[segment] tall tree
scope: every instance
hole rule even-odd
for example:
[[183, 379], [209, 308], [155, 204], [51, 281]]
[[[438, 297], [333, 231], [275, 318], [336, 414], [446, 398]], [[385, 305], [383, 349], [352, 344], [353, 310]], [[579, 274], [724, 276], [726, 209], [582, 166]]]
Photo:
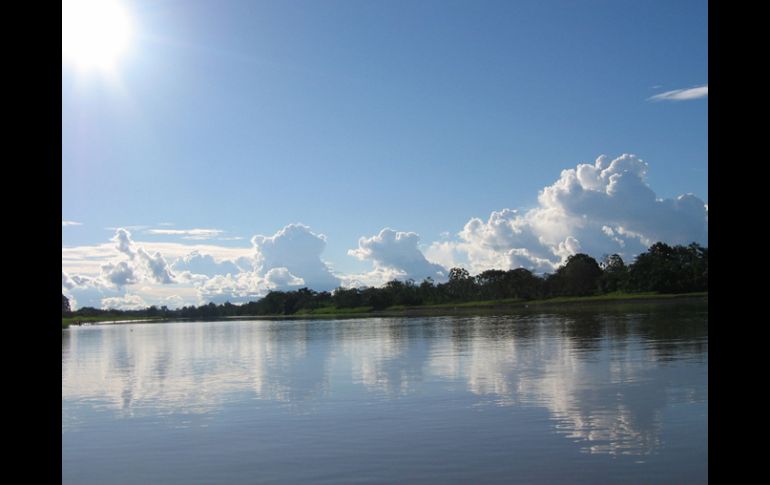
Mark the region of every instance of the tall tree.
[[623, 260], [617, 253], [610, 255], [605, 255], [602, 259], [600, 266], [602, 270], [602, 274], [599, 283], [599, 289], [601, 293], [608, 293], [626, 289], [628, 274], [628, 269]]
[[466, 269], [455, 267], [450, 269], [449, 275], [449, 279], [446, 285], [450, 298], [462, 301], [471, 299], [474, 295], [476, 287], [474, 280]]
[[597, 292], [599, 279], [603, 273], [596, 260], [587, 254], [579, 253], [574, 255], [569, 256], [564, 266], [560, 267], [556, 272], [563, 277], [564, 291], [568, 296], [586, 296], [591, 295]]

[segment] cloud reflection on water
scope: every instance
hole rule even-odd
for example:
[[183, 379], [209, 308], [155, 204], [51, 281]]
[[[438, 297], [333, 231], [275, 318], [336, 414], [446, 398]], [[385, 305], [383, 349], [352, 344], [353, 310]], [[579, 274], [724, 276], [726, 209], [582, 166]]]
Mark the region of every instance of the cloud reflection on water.
[[672, 401], [707, 402], [706, 366], [702, 364], [702, 382], [693, 381], [692, 372], [669, 363], [679, 358], [707, 364], [707, 328], [704, 317], [679, 326], [679, 333], [659, 329], [659, 315], [585, 315], [573, 316], [545, 315], [526, 317], [497, 317], [345, 320], [333, 322], [199, 322], [82, 327], [63, 332], [62, 377], [63, 427], [79, 426], [77, 406], [85, 406], [125, 417], [214, 413], [230, 406], [261, 401], [283, 404], [296, 412], [311, 413], [315, 405], [337, 399], [376, 399], [419, 398], [429, 392], [446, 392], [470, 406], [484, 403], [504, 407], [534, 407], [547, 409], [554, 430], [579, 443], [585, 453], [648, 454], [660, 447], [662, 412]]

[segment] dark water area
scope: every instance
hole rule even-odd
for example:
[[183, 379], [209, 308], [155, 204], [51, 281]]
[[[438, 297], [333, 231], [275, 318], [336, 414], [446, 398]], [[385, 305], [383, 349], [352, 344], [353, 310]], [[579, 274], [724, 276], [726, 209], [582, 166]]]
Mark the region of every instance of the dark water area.
[[143, 323], [73, 327], [62, 332], [62, 483], [459, 483], [706, 483], [708, 470], [708, 314], [706, 305], [670, 304], [595, 310], [518, 315], [321, 320]]

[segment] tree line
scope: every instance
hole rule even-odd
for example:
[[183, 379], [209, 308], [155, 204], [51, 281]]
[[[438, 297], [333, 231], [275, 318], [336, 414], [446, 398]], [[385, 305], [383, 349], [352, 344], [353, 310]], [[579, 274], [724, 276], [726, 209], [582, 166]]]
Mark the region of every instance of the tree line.
[[631, 293], [654, 292], [664, 294], [708, 291], [708, 249], [697, 244], [671, 246], [658, 241], [627, 266], [618, 254], [606, 255], [599, 261], [588, 255], [580, 253], [571, 256], [553, 273], [539, 276], [524, 268], [508, 270], [487, 270], [473, 277], [465, 268], [451, 268], [447, 283], [436, 283], [429, 277], [421, 282], [393, 280], [380, 287], [338, 288], [332, 292], [324, 291], [319, 292], [306, 288], [290, 291], [272, 291], [260, 300], [238, 305], [227, 302], [219, 305], [212, 303], [200, 306], [187, 306], [177, 309], [153, 306], [140, 310], [107, 310], [85, 307], [72, 312], [63, 294], [62, 316], [121, 316], [179, 318], [208, 318], [257, 315], [291, 315], [301, 311], [310, 311], [323, 308], [343, 310], [348, 309], [381, 310], [394, 306], [412, 306], [508, 299], [523, 300], [543, 299], [564, 296], [587, 296], [621, 292]]

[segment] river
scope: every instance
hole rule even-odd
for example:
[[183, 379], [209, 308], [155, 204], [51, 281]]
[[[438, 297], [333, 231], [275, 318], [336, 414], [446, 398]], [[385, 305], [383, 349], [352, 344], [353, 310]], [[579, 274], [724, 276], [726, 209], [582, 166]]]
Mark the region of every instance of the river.
[[489, 316], [342, 319], [338, 320], [268, 320], [119, 324], [73, 327], [62, 332], [62, 483], [508, 483], [706, 483], [708, 470], [708, 314], [706, 305], [677, 305]]

